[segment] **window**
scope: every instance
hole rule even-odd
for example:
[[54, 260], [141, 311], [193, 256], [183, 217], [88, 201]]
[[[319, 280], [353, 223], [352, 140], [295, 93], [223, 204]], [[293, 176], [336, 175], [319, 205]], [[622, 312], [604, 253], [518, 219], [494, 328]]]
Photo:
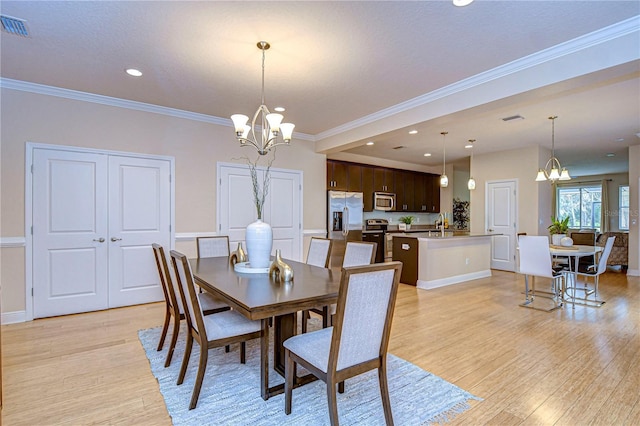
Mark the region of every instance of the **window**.
[[583, 186], [558, 187], [557, 192], [557, 217], [562, 219], [569, 216], [569, 227], [575, 229], [592, 229], [601, 230], [601, 225], [602, 193], [600, 185], [585, 185]]
[[629, 186], [619, 186], [619, 230], [629, 230]]

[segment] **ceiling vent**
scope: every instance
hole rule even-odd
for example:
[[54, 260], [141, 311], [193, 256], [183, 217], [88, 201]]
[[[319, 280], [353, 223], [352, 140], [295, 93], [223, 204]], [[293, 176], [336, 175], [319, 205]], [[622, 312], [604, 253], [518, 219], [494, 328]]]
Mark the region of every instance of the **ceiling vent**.
[[520, 115], [515, 115], [511, 116], [502, 118], [502, 121], [506, 122], [516, 120], [524, 120], [524, 117]]
[[2, 30], [10, 34], [25, 37], [29, 37], [26, 21], [4, 15], [0, 15], [0, 21], [2, 26]]
[[391, 149], [397, 150], [402, 149], [407, 147], [401, 145], [399, 146], [394, 147]]

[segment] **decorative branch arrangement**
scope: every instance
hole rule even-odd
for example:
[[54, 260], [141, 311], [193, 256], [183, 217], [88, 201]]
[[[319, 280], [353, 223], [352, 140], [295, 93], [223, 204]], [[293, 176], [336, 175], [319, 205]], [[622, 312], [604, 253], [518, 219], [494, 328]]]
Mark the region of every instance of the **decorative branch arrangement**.
[[265, 201], [269, 191], [270, 181], [270, 169], [272, 164], [275, 159], [275, 148], [271, 150], [272, 156], [267, 161], [267, 165], [261, 183], [260, 183], [258, 175], [259, 160], [265, 156], [260, 155], [253, 161], [247, 157], [243, 157], [247, 162], [249, 168], [252, 181], [253, 191], [253, 199], [257, 214], [257, 218], [261, 220], [263, 216], [263, 210]]

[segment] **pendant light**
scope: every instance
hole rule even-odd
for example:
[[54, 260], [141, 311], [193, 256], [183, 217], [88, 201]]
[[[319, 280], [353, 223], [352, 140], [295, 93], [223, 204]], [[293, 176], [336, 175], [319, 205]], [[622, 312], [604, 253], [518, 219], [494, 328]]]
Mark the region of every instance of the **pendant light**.
[[441, 176], [440, 177], [440, 186], [444, 188], [448, 187], [448, 178], [446, 174], [446, 136], [449, 132], [444, 131], [440, 133], [443, 135], [443, 171]]
[[[467, 148], [471, 149], [470, 163], [470, 167], [471, 167], [473, 160], [473, 150], [475, 139], [470, 139], [468, 142], [470, 143], [464, 147]], [[467, 184], [468, 190], [475, 190], [476, 186], [476, 183], [474, 178], [473, 178], [471, 174]]]
[[549, 118], [552, 122], [552, 156], [547, 162], [544, 169], [539, 169], [535, 181], [545, 181], [547, 180], [554, 184], [558, 180], [562, 181], [571, 180], [571, 178], [567, 169], [562, 167], [559, 161], [555, 156], [555, 119], [559, 118], [555, 116], [550, 116]]

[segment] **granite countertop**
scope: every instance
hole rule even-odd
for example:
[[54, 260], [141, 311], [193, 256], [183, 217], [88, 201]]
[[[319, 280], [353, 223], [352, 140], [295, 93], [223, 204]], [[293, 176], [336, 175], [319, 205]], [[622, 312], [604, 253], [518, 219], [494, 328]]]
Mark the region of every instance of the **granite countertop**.
[[[443, 238], [440, 234], [440, 232], [435, 230], [430, 233], [423, 231], [411, 232], [413, 231], [406, 232], [402, 232], [394, 233], [394, 237], [420, 238], [439, 239]], [[460, 238], [465, 238], [484, 237], [497, 235], [499, 234], [468, 234], [468, 233], [461, 235], [460, 234], [456, 235], [453, 231], [445, 231], [445, 239]]]

